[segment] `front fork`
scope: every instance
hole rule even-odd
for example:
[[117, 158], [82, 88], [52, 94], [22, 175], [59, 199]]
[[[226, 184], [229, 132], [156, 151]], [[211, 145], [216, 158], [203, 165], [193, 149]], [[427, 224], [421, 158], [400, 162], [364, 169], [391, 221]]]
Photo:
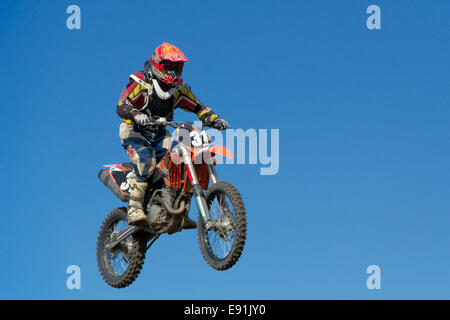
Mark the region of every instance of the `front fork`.
[[218, 181], [217, 173], [215, 167], [213, 163], [214, 163], [214, 159], [211, 157], [208, 159], [208, 163], [206, 164], [211, 182], [212, 184], [216, 184]]
[[[191, 184], [193, 188], [194, 196], [195, 201], [205, 224], [211, 220], [209, 209], [205, 198], [203, 190], [198, 180], [193, 164], [191, 160], [191, 155], [189, 151], [182, 147], [183, 162], [185, 163], [188, 174]], [[216, 171], [213, 165], [213, 158], [209, 158], [207, 164], [208, 171], [212, 184], [216, 184], [218, 180]]]

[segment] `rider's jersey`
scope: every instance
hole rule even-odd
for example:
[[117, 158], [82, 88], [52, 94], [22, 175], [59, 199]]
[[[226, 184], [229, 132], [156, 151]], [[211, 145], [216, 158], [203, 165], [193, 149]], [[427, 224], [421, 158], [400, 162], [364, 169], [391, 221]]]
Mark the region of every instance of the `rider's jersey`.
[[213, 122], [218, 116], [210, 108], [202, 104], [200, 100], [193, 94], [189, 86], [185, 85], [180, 86], [168, 99], [161, 99], [158, 95], [151, 80], [147, 78], [143, 71], [139, 71], [130, 76], [130, 80], [121, 94], [117, 107], [117, 113], [123, 122], [134, 125], [132, 114], [136, 110], [140, 112], [145, 113], [151, 116], [165, 117], [169, 120], [173, 118], [173, 113], [176, 108], [180, 108], [186, 111], [195, 113], [202, 122]]

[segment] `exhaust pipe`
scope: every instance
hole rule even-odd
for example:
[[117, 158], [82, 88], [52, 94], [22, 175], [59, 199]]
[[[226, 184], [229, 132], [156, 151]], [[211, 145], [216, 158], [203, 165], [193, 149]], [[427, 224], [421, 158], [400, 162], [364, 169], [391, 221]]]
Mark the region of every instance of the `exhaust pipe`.
[[155, 201], [159, 203], [163, 206], [166, 211], [173, 215], [178, 215], [184, 212], [186, 205], [184, 200], [180, 202], [180, 207], [177, 209], [172, 208], [170, 205], [161, 198], [158, 196], [156, 196], [152, 199]]

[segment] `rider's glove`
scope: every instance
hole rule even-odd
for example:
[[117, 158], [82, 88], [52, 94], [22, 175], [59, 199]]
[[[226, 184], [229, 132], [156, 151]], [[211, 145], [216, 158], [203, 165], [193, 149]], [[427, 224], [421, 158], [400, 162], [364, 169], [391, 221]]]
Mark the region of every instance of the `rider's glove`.
[[148, 125], [150, 123], [150, 119], [149, 118], [146, 114], [140, 112], [136, 112], [131, 116], [133, 116], [133, 120], [137, 125], [142, 126]]
[[212, 126], [215, 129], [222, 130], [226, 130], [224, 129], [228, 128], [228, 122], [225, 120], [220, 118], [216, 118]]

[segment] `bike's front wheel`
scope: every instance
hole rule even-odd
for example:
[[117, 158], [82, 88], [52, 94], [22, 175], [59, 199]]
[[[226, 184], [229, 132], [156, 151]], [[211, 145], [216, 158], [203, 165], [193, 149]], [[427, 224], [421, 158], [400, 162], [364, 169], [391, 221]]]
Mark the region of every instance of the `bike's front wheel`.
[[229, 183], [221, 181], [211, 186], [206, 192], [205, 199], [210, 211], [211, 221], [205, 222], [200, 214], [198, 220], [198, 237], [200, 249], [205, 260], [211, 267], [217, 270], [226, 270], [232, 267], [238, 260], [242, 254], [246, 238], [246, 213], [244, 204], [241, 196], [237, 189]]

